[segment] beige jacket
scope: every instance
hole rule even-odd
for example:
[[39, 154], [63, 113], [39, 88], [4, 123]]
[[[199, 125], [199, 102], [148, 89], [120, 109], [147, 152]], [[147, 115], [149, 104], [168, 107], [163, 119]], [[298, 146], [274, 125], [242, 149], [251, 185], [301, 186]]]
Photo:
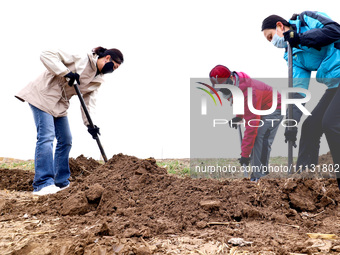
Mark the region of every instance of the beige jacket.
[[[95, 53], [91, 53], [86, 56], [71, 55], [60, 50], [54, 51], [46, 51], [42, 52], [40, 59], [47, 69], [44, 73], [41, 74], [38, 78], [31, 82], [17, 94], [15, 96], [22, 101], [26, 101], [43, 111], [48, 113], [55, 117], [59, 117], [66, 116], [70, 98], [77, 93], [74, 88], [69, 86], [67, 81], [64, 76], [71, 71], [76, 72], [80, 75], [80, 83], [79, 88], [83, 96], [86, 105], [91, 115], [95, 105], [95, 95], [102, 82], [104, 82], [102, 73], [96, 76], [97, 68], [96, 64], [98, 57]], [[89, 124], [83, 110], [82, 113], [83, 120], [85, 125]]]

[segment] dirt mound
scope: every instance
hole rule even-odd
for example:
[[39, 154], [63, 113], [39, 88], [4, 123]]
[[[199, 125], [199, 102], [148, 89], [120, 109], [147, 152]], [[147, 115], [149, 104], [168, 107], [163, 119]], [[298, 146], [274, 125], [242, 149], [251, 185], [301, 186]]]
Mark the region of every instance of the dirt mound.
[[[67, 254], [83, 254], [87, 247], [92, 247], [100, 239], [102, 245], [109, 245], [111, 253], [118, 250], [117, 254], [151, 254], [150, 250], [159, 251], [163, 248], [155, 243], [152, 249], [144, 241], [154, 242], [158, 238], [173, 238], [179, 235], [191, 236], [207, 242], [213, 240], [222, 245], [235, 236], [248, 241], [246, 251], [255, 251], [266, 247], [276, 254], [285, 254], [289, 252], [311, 252], [304, 243], [307, 239], [300, 233], [317, 232], [338, 233], [338, 224], [334, 224], [340, 200], [340, 194], [335, 179], [264, 179], [257, 183], [251, 182], [247, 179], [227, 180], [181, 178], [167, 174], [165, 169], [157, 166], [155, 158], [140, 159], [118, 153], [103, 165], [81, 156], [70, 162], [74, 179], [69, 188], [50, 196], [43, 197], [25, 202], [25, 213], [31, 217], [58, 219], [58, 231], [54, 238], [75, 238], [76, 242], [67, 248]], [[22, 215], [22, 209], [11, 202], [5, 202], [2, 207], [2, 213], [6, 220]]]
[[14, 190], [19, 191], [26, 191], [33, 190], [32, 185], [34, 177], [34, 172], [26, 171], [15, 169], [0, 169], [0, 189]]
[[320, 165], [325, 164], [330, 165], [328, 164], [333, 164], [333, 161], [332, 156], [330, 152], [326, 153], [328, 154], [324, 154], [320, 156], [319, 157], [319, 162], [318, 162]]
[[97, 168], [97, 167], [101, 165], [100, 163], [92, 158], [88, 158], [83, 155], [81, 155], [76, 158], [77, 159], [71, 158], [70, 157], [69, 162], [71, 174], [71, 178], [75, 178], [75, 179], [81, 176], [86, 176], [90, 174], [92, 170]]
[[[32, 185], [34, 177], [34, 172], [30, 171], [25, 171], [18, 169], [0, 169], [0, 189], [4, 189], [16, 191], [33, 191]], [[69, 160], [71, 175], [70, 181], [74, 181], [80, 178], [80, 179], [90, 174], [92, 170], [96, 169], [97, 167], [101, 165], [99, 162], [91, 158], [87, 158], [81, 155], [76, 158], [77, 159], [71, 158]]]
[[152, 237], [157, 235], [181, 233], [204, 228], [208, 226], [210, 222], [222, 222], [227, 221], [238, 222], [246, 220], [261, 219], [271, 220], [279, 218], [281, 223], [290, 224], [302, 217], [297, 213], [304, 212], [315, 213], [326, 208], [336, 206], [340, 199], [335, 180], [263, 180], [258, 185], [245, 180], [223, 181], [208, 179], [179, 178], [167, 174], [164, 168], [157, 167], [155, 159], [148, 159], [142, 160], [135, 157], [117, 154], [105, 164], [91, 170], [89, 175], [72, 183], [71, 188], [47, 198], [41, 198], [36, 206], [49, 204], [48, 209], [43, 212], [53, 215], [72, 216], [89, 215], [102, 218], [103, 229], [98, 230], [97, 235], [104, 235], [126, 237]]

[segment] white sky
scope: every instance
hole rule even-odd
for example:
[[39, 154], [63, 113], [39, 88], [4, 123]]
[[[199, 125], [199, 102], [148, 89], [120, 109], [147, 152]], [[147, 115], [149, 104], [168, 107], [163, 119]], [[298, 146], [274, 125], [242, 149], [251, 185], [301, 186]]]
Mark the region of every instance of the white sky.
[[[0, 7], [1, 39], [2, 59], [0, 68], [2, 76], [2, 92], [0, 96], [1, 121], [0, 130], [0, 156], [27, 159], [34, 158], [36, 134], [32, 113], [27, 103], [22, 103], [14, 98], [15, 94], [45, 69], [39, 58], [42, 50], [59, 48], [74, 53], [86, 53], [96, 46], [121, 49], [125, 58], [125, 63], [111, 75], [107, 75], [106, 81], [99, 90], [95, 122], [101, 129], [101, 140], [108, 158], [119, 152], [143, 158], [151, 156], [157, 158], [190, 157], [190, 96], [189, 92], [190, 78], [199, 77], [207, 77], [211, 68], [218, 64], [223, 64], [236, 71], [243, 71], [252, 77], [287, 77], [287, 66], [283, 58], [283, 50], [276, 48], [266, 41], [261, 31], [262, 20], [273, 13], [289, 19], [293, 13], [299, 13], [306, 10], [318, 10], [326, 13], [332, 18], [339, 22], [338, 9], [334, 5], [337, 1], [327, 4], [316, 1], [255, 1], [249, 0], [227, 1], [187, 1], [183, 0], [161, 1], [151, 0], [111, 1], [35, 1], [14, 0], [1, 2]], [[78, 98], [73, 97], [69, 111], [69, 120], [73, 136], [73, 146], [70, 156], [76, 157], [83, 153], [86, 157], [100, 158], [100, 153], [95, 142], [87, 132], [80, 115]]]

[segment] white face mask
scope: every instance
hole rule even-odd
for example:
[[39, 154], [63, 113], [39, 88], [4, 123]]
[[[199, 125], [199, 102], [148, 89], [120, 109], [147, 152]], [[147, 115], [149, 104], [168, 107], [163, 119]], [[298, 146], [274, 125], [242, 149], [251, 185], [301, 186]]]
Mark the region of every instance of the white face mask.
[[276, 27], [276, 32], [271, 41], [271, 42], [275, 47], [280, 48], [285, 48], [287, 47], [287, 43], [284, 39], [284, 37], [282, 37], [278, 36], [277, 32], [277, 28]]

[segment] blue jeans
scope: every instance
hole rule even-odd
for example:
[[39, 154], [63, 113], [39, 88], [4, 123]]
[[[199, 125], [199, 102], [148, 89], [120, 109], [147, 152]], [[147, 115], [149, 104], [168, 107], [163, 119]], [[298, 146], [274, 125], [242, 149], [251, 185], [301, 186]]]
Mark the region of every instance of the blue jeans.
[[[33, 114], [37, 130], [37, 140], [35, 152], [35, 175], [33, 183], [34, 191], [38, 191], [47, 186], [55, 184], [57, 186], [62, 188], [69, 184], [70, 171], [69, 164], [69, 154], [72, 144], [72, 138], [67, 116], [57, 118], [41, 110], [30, 104]], [[53, 144], [55, 137], [57, 141], [54, 157], [53, 156]]]

